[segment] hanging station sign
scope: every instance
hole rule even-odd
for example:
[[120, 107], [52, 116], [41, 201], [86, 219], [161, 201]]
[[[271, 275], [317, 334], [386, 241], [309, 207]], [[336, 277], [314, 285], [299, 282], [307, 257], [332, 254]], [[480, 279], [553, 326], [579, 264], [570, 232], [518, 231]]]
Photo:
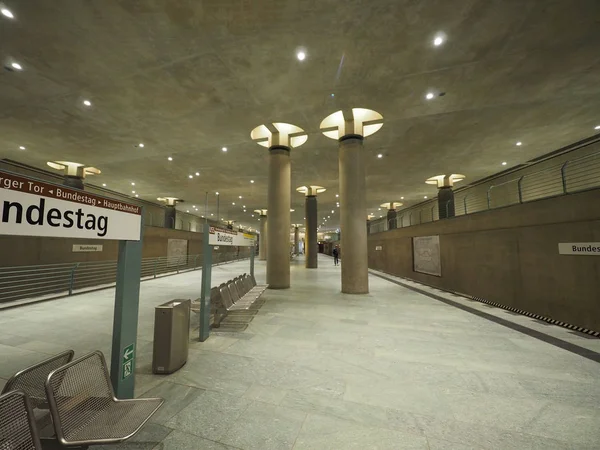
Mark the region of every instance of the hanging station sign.
[[23, 176], [0, 171], [0, 235], [9, 235], [124, 240], [139, 241], [141, 230], [141, 216], [142, 210], [140, 206], [102, 197], [82, 191], [41, 181]]
[[247, 233], [239, 232], [232, 230], [214, 227], [210, 227], [209, 236], [209, 245], [237, 246], [251, 246], [255, 245], [255, 235]]

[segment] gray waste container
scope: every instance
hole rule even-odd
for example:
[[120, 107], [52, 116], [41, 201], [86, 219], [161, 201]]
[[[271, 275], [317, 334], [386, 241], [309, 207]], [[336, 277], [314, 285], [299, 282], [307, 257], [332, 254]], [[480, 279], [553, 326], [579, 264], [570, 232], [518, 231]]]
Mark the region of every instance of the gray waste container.
[[153, 362], [152, 366], [154, 374], [167, 374], [175, 372], [185, 364], [188, 356], [190, 312], [191, 300], [176, 299], [155, 307], [154, 341], [153, 352]]

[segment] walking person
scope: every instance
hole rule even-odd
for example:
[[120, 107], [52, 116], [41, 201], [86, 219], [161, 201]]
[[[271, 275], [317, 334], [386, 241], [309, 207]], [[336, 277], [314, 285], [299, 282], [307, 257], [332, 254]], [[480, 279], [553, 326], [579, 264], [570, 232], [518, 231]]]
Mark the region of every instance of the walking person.
[[340, 252], [339, 247], [340, 246], [336, 245], [333, 250], [332, 252], [334, 259], [334, 264], [335, 266], [339, 265], [339, 260]]

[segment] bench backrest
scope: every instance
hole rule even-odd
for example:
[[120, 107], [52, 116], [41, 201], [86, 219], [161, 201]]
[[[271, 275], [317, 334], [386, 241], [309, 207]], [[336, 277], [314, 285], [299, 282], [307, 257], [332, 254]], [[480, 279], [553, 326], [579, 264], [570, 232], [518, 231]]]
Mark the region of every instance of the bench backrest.
[[224, 307], [228, 309], [233, 305], [233, 300], [232, 300], [230, 292], [227, 286], [223, 286], [225, 287], [220, 288], [220, 292]]
[[250, 280], [253, 286], [256, 286], [257, 284], [256, 280], [253, 274], [252, 276], [251, 274], [250, 279]]
[[237, 289], [234, 282], [231, 283], [227, 285], [230, 292], [231, 296], [233, 302], [236, 303], [240, 300], [240, 297], [237, 291]]
[[12, 391], [0, 396], [0, 449], [13, 450], [41, 450], [42, 448], [38, 435], [31, 406], [25, 393], [21, 391]]
[[235, 283], [238, 293], [241, 296], [239, 297], [243, 297], [248, 291], [245, 286], [242, 279], [238, 279]]
[[101, 352], [96, 351], [75, 360], [57, 369], [50, 374], [46, 382], [46, 391], [58, 441], [71, 441], [80, 428], [84, 427], [92, 421], [97, 414], [105, 410], [116, 400], [110, 379], [105, 359]]
[[247, 292], [249, 292], [254, 287], [249, 276], [245, 276], [243, 279], [243, 282]]
[[45, 382], [51, 372], [60, 367], [70, 362], [73, 358], [74, 354], [74, 350], [68, 350], [63, 352], [18, 372], [9, 379], [3, 389], [1, 393], [17, 390], [23, 391], [29, 398], [32, 408], [42, 408], [46, 403], [46, 399]]
[[213, 287], [212, 289], [211, 287], [210, 296], [211, 304], [218, 304], [220, 301], [220, 293], [219, 288], [215, 287]]

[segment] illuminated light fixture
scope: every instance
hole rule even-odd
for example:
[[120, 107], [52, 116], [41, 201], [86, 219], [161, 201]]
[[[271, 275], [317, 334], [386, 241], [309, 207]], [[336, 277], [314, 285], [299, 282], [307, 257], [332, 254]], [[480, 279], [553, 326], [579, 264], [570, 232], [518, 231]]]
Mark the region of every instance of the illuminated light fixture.
[[131, 185], [134, 186], [135, 186], [135, 182], [132, 182]]
[[215, 195], [219, 195], [219, 192], [216, 192]]
[[168, 157], [168, 161], [173, 161], [173, 158], [172, 157]]
[[444, 37], [440, 36], [436, 36], [433, 42], [434, 46], [439, 46], [443, 44], [444, 42]]
[[187, 210], [185, 211], [188, 213], [191, 211]]
[[246, 206], [245, 205], [242, 206], [245, 210]]
[[254, 214], [252, 214], [251, 217], [254, 217]]
[[135, 196], [136, 198], [140, 196], [138, 195], [137, 193]]
[[195, 173], [196, 176], [200, 176], [200, 173], [198, 172]]
[[251, 182], [253, 185], [254, 181], [255, 180], [250, 180], [250, 184]]
[[381, 208], [378, 208], [379, 211], [381, 211]]
[[222, 152], [227, 152], [228, 151], [227, 147], [222, 147]]
[[369, 109], [361, 108], [353, 108], [350, 110], [340, 110], [329, 115], [321, 122], [320, 127], [321, 131], [326, 137], [337, 140], [347, 135], [354, 134], [366, 137], [376, 133], [383, 125], [383, 116], [377, 112]]
[[105, 187], [107, 186], [106, 183], [103, 183], [102, 186]]
[[521, 146], [522, 145], [522, 141], [521, 143], [520, 141], [516, 143], [516, 146]]
[[235, 202], [231, 202], [233, 203], [231, 204], [235, 206]]
[[339, 194], [336, 194], [335, 197], [338, 198], [339, 198]]
[[83, 103], [84, 105], [89, 107], [90, 106], [92, 105], [91, 101], [87, 100], [84, 100]]
[[434, 94], [430, 92], [428, 92], [425, 97], [426, 97], [427, 100], [430, 100], [434, 98]]
[[330, 212], [333, 214], [336, 212], [333, 210]]
[[137, 192], [134, 190], [132, 190], [132, 193], [134, 194]]
[[600, 130], [600, 125], [599, 125], [594, 128], [596, 130]]
[[244, 198], [240, 195], [239, 198], [240, 199]]
[[505, 166], [507, 165], [507, 162], [502, 162], [502, 165]]
[[192, 179], [193, 177], [193, 175], [189, 175], [189, 178]]
[[401, 200], [404, 200], [404, 197], [400, 197]]
[[244, 208], [243, 212], [246, 213], [247, 212]]
[[426, 180], [426, 184], [436, 185], [438, 188], [447, 187], [453, 187], [454, 183], [462, 181], [466, 178], [465, 175], [459, 174], [453, 174], [449, 175], [438, 175], [431, 177]]
[[326, 191], [326, 188], [325, 188], [321, 186], [316, 186], [312, 185], [314, 186], [301, 186], [296, 189], [297, 192], [305, 194], [307, 196], [315, 196]]
[[191, 205], [193, 206], [191, 207], [195, 209], [197, 207], [195, 205]]
[[381, 159], [383, 156], [383, 154], [378, 154], [377, 157]]
[[20, 146], [19, 149], [22, 150], [26, 150], [26, 147], [22, 146]]
[[428, 197], [429, 196], [424, 196], [424, 199], [427, 199]]
[[75, 162], [65, 161], [52, 161], [47, 163], [48, 166], [54, 169], [63, 170], [65, 176], [73, 177], [84, 178], [88, 175], [97, 175], [101, 173], [99, 169]]
[[303, 51], [298, 51], [296, 57], [297, 55], [297, 59], [301, 61], [305, 60], [306, 56], [306, 53]]
[[264, 124], [254, 128], [251, 132], [251, 138], [258, 144], [264, 147], [269, 148], [273, 146], [282, 146], [294, 148], [298, 147], [304, 144], [308, 138], [307, 134], [303, 129], [292, 124], [276, 122], [278, 123], [272, 123], [268, 126]]
[[143, 143], [139, 143], [138, 146], [138, 147], [143, 148], [144, 148], [144, 144]]
[[23, 69], [21, 65], [20, 64], [16, 62], [12, 62], [11, 65], [11, 67], [15, 69], [20, 71], [21, 70]]
[[3, 9], [0, 9], [0, 13], [6, 17], [12, 19], [14, 19], [14, 17], [13, 13], [9, 10], [5, 8], [1, 8]]
[[211, 212], [211, 216], [214, 216], [213, 212], [212, 214]]
[[333, 93], [331, 93], [331, 97], [335, 97], [335, 94]]
[[295, 209], [290, 209], [290, 212], [295, 212]]

